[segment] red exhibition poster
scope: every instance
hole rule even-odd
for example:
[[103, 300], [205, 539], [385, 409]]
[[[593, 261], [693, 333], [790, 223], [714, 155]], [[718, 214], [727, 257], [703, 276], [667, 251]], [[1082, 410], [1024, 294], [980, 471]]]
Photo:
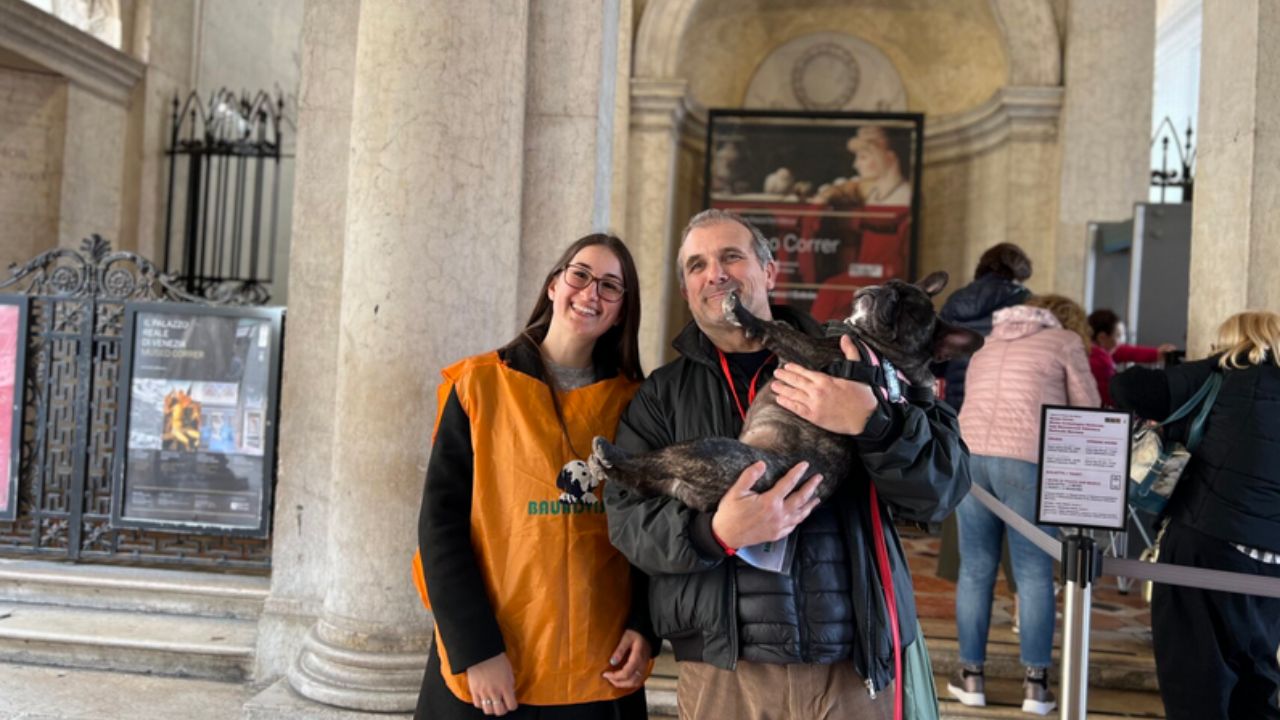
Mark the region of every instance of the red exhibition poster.
[[847, 318], [856, 289], [893, 279], [912, 280], [918, 197], [923, 117], [910, 114], [841, 113], [809, 113], [712, 110], [709, 120], [706, 206], [733, 211], [757, 226], [768, 241], [778, 268], [772, 302], [795, 306], [821, 321]]
[[0, 513], [9, 512], [13, 486], [16, 481], [16, 474], [11, 466], [14, 412], [18, 366], [21, 320], [21, 308], [16, 305], [0, 304]]

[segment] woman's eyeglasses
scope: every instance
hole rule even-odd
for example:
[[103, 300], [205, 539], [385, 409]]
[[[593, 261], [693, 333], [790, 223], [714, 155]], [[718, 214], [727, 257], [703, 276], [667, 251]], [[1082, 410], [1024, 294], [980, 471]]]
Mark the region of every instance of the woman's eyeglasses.
[[566, 267], [563, 272], [565, 282], [571, 287], [581, 290], [585, 290], [594, 282], [597, 286], [597, 291], [601, 299], [608, 302], [617, 302], [622, 298], [626, 289], [620, 281], [610, 277], [596, 277], [587, 269], [583, 266], [574, 264]]

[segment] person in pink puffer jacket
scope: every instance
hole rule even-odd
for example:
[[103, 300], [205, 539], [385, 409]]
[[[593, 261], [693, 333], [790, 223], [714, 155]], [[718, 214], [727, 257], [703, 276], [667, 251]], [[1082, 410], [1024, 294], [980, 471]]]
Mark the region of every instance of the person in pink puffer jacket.
[[[960, 414], [961, 434], [971, 452], [970, 466], [973, 482], [1034, 523], [1041, 405], [1098, 406], [1100, 401], [1088, 360], [1088, 326], [1083, 309], [1066, 297], [1048, 295], [1031, 298], [1028, 303], [999, 310], [993, 315], [993, 329], [982, 349], [973, 356], [967, 373], [965, 401]], [[957, 625], [962, 667], [948, 683], [948, 691], [966, 705], [985, 705], [983, 675], [993, 591], [1006, 524], [969, 495], [957, 509], [961, 562], [956, 598]], [[1047, 682], [1054, 627], [1053, 560], [1020, 534], [1007, 533], [1015, 580], [1018, 587], [1021, 660], [1026, 668], [1023, 711], [1047, 715], [1057, 705]]]

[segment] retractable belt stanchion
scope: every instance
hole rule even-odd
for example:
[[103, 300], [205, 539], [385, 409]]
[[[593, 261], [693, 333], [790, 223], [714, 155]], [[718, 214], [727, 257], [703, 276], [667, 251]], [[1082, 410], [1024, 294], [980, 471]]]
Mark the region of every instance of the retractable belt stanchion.
[[1089, 638], [1092, 585], [1100, 575], [1102, 564], [1102, 551], [1091, 537], [1078, 533], [1065, 539], [1062, 546], [1061, 564], [1065, 596], [1062, 660], [1060, 719], [1065, 720], [1084, 720], [1087, 712]]

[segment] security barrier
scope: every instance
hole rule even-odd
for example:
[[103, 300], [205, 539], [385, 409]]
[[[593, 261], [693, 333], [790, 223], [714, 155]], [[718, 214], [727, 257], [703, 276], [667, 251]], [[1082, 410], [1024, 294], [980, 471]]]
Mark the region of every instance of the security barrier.
[[981, 486], [973, 485], [970, 492], [977, 500], [1014, 530], [1025, 537], [1043, 551], [1061, 560], [1065, 599], [1063, 636], [1060, 716], [1061, 720], [1085, 720], [1087, 709], [1089, 631], [1092, 585], [1100, 575], [1112, 575], [1196, 588], [1280, 598], [1280, 579], [1201, 568], [1152, 563], [1103, 556], [1093, 539], [1081, 534], [1070, 535], [1065, 541], [1054, 538], [1000, 502]]

